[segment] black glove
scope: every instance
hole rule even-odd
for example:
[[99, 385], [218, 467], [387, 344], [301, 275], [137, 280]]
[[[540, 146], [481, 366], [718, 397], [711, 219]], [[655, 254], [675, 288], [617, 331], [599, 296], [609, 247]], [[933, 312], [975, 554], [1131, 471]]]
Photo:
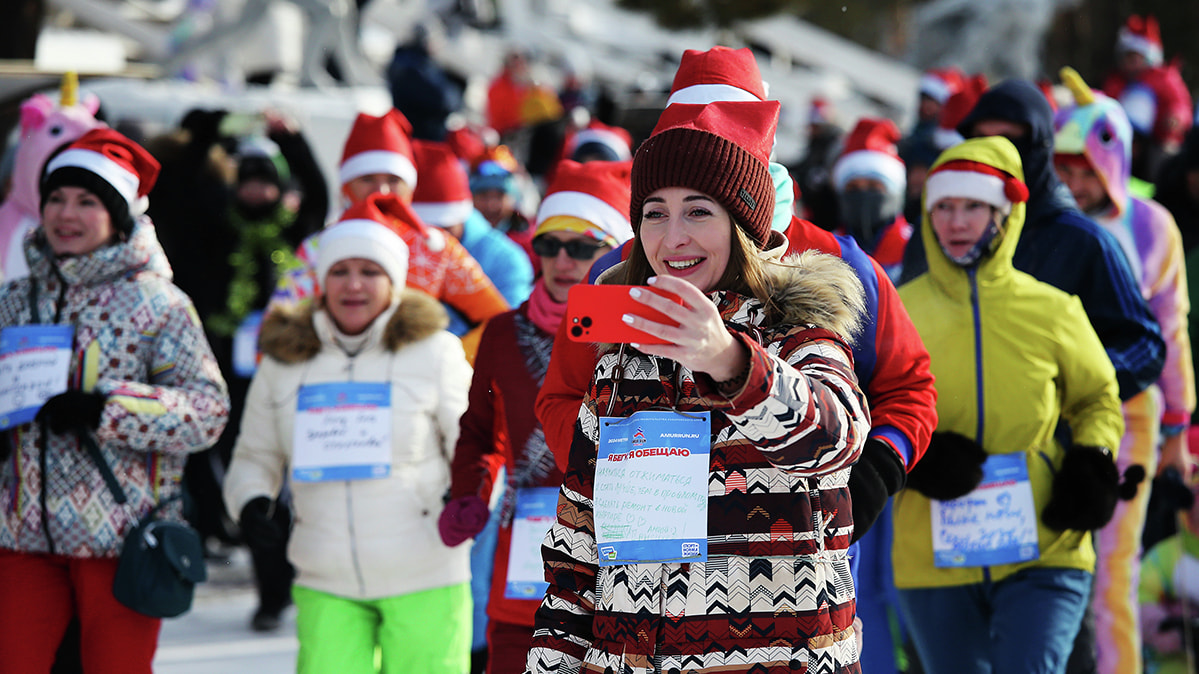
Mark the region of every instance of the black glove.
[[896, 452], [885, 442], [875, 438], [866, 440], [860, 459], [851, 469], [848, 483], [852, 504], [854, 530], [851, 542], [856, 542], [867, 532], [883, 510], [889, 498], [904, 487], [905, 479], [905, 467]]
[[238, 524], [241, 530], [243, 542], [254, 548], [272, 548], [281, 546], [285, 543], [290, 525], [290, 513], [287, 507], [277, 503], [272, 504], [272, 500], [265, 496], [260, 496], [248, 501], [241, 511]]
[[0, 463], [2, 463], [10, 457], [12, 453], [12, 440], [10, 434], [6, 431], [0, 431]]
[[1106, 525], [1112, 517], [1120, 494], [1119, 475], [1110, 451], [1103, 448], [1084, 446], [1077, 446], [1068, 450], [1052, 483], [1052, 494], [1042, 514], [1042, 521], [1051, 529], [1087, 531], [1099, 529]]
[[982, 467], [988, 455], [980, 445], [963, 435], [949, 431], [937, 431], [932, 434], [927, 450], [911, 469], [907, 477], [907, 487], [914, 489], [931, 499], [943, 501], [959, 498], [973, 491], [981, 482], [983, 475]]
[[47, 400], [35, 415], [35, 421], [46, 424], [52, 432], [61, 434], [71, 430], [95, 430], [99, 425], [106, 398], [103, 394], [76, 390], [68, 390]]

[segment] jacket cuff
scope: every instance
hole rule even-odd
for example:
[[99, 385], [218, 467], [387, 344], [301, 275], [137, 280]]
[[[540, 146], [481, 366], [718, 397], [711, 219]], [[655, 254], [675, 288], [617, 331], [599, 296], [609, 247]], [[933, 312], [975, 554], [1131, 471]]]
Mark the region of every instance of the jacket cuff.
[[744, 383], [736, 392], [728, 394], [721, 392], [716, 382], [707, 373], [697, 373], [695, 379], [697, 393], [711, 409], [726, 411], [746, 410], [760, 404], [769, 397], [770, 386], [773, 375], [773, 362], [764, 348], [748, 335], [735, 331], [730, 331], [731, 335], [747, 349], [748, 361], [748, 374]]

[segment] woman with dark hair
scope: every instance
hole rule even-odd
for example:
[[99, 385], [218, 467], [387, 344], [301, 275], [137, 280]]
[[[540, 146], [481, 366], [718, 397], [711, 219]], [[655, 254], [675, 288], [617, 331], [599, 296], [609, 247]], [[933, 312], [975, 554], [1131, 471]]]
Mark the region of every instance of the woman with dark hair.
[[171, 270], [149, 220], [141, 215], [160, 166], [144, 149], [110, 128], [90, 130], [49, 161], [41, 186], [41, 224], [24, 243], [30, 274], [0, 288], [0, 327], [6, 347], [27, 337], [42, 347], [37, 362], [59, 361], [60, 371], [25, 370], [25, 378], [55, 380], [63, 387], [40, 406], [32, 420], [6, 408], [0, 420], [0, 566], [0, 673], [48, 671], [70, 620], [79, 619], [81, 664], [86, 672], [150, 672], [161, 621], [128, 608], [113, 598], [112, 587], [124, 538], [142, 517], [165, 501], [164, 516], [179, 520], [182, 472], [188, 454], [211, 445], [221, 433], [230, 410], [226, 388], [190, 299], [171, 282]]
[[[766, 166], [779, 108], [777, 101], [671, 105], [634, 158], [630, 215], [636, 238], [630, 258], [602, 275], [600, 283], [631, 283], [630, 296], [670, 322], [627, 313], [625, 322], [646, 335], [642, 341], [604, 348], [579, 417], [553, 524], [542, 548], [549, 587], [537, 615], [527, 671], [748, 672], [767, 666], [829, 673], [859, 671], [854, 621], [854, 589], [846, 553], [854, 529], [846, 481], [869, 430], [869, 415], [852, 371], [850, 346], [863, 312], [863, 288], [852, 270], [838, 259], [811, 251], [785, 260], [786, 238], [770, 229], [775, 192]], [[676, 295], [678, 304], [654, 291]]]

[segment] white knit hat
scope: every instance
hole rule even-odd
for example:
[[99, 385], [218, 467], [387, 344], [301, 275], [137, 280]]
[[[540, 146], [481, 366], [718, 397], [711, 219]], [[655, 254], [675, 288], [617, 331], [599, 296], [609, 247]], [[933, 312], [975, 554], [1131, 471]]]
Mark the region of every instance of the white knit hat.
[[321, 287], [325, 286], [326, 277], [331, 267], [339, 261], [352, 258], [360, 258], [374, 262], [384, 269], [396, 290], [405, 287], [408, 264], [408, 248], [400, 236], [384, 225], [371, 219], [359, 218], [343, 220], [325, 230], [319, 238], [316, 269]]

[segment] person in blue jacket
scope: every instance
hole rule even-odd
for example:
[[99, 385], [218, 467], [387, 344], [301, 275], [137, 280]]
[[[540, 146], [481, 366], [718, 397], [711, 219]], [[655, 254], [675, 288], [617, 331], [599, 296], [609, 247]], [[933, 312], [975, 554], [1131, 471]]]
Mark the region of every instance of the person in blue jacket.
[[[1040, 90], [1030, 82], [1011, 78], [987, 90], [957, 129], [966, 138], [1001, 134], [1013, 142], [1020, 154], [1030, 195], [1025, 225], [1013, 258], [1014, 267], [1071, 294], [1078, 295], [1116, 370], [1121, 400], [1127, 400], [1158, 380], [1163, 369], [1166, 350], [1160, 329], [1143, 297], [1118, 242], [1112, 235], [1081, 213], [1067, 187], [1059, 181], [1052, 164], [1054, 131], [1052, 108]], [[927, 261], [916, 232], [906, 249], [901, 285], [927, 270]]]

